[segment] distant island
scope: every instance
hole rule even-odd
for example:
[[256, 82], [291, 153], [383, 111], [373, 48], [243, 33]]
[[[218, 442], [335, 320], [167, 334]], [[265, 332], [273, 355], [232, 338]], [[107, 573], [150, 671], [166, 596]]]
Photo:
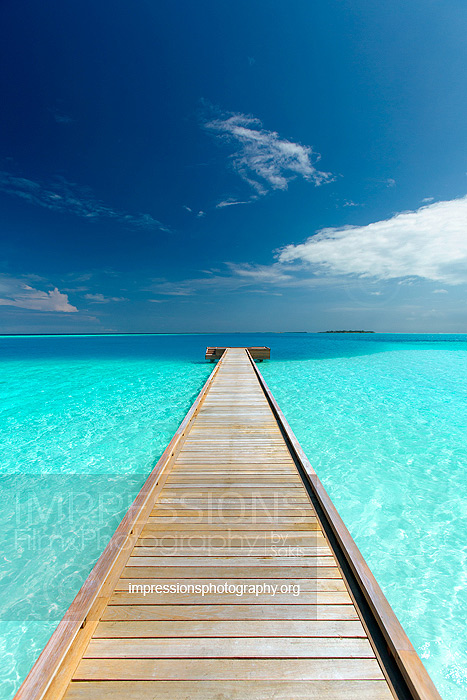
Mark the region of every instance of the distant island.
[[368, 330], [329, 330], [325, 331], [321, 331], [320, 333], [373, 333], [376, 331]]

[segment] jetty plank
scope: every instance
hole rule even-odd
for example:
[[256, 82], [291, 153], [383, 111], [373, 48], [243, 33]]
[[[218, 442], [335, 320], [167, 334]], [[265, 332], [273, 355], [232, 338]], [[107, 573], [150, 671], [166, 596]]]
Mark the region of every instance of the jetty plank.
[[142, 659], [107, 658], [105, 659], [82, 659], [75, 674], [75, 680], [148, 680], [152, 679], [169, 680], [241, 679], [256, 680], [289, 680], [382, 679], [381, 669], [376, 659], [366, 658], [269, 658], [265, 659], [253, 658], [198, 658]]
[[154, 700], [155, 696], [159, 700], [213, 700], [221, 698], [232, 700], [269, 700], [273, 698], [277, 700], [394, 700], [384, 680], [368, 681], [353, 680], [337, 681], [263, 681], [259, 680], [211, 681], [199, 681], [130, 681], [85, 681], [73, 684], [67, 696], [67, 700]]
[[101, 621], [128, 621], [181, 620], [274, 620], [304, 620], [308, 621], [319, 620], [359, 620], [355, 606], [347, 600], [347, 604], [320, 604], [316, 603], [305, 605], [301, 604], [293, 605], [282, 604], [266, 605], [260, 603], [253, 605], [232, 605], [225, 603], [218, 605], [209, 604], [187, 605], [152, 605], [148, 604], [136, 605], [122, 605], [108, 606], [102, 616]]
[[101, 638], [122, 638], [126, 637], [137, 638], [147, 637], [152, 638], [187, 637], [191, 638], [198, 637], [251, 637], [255, 638], [272, 637], [327, 637], [331, 636], [342, 637], [366, 637], [365, 630], [359, 621], [337, 620], [333, 621], [309, 620], [285, 620], [263, 621], [259, 624], [251, 620], [239, 620], [217, 621], [194, 620], [192, 621], [168, 621], [102, 622], [98, 625], [94, 634], [94, 639]]
[[[228, 637], [164, 638], [93, 638], [88, 646], [83, 658], [89, 659], [122, 658], [206, 658], [210, 659], [225, 658], [336, 658], [375, 658], [367, 638], [346, 638], [337, 636], [331, 637], [279, 637], [265, 638], [260, 645], [256, 639], [249, 637]], [[258, 621], [258, 634], [261, 625]]]

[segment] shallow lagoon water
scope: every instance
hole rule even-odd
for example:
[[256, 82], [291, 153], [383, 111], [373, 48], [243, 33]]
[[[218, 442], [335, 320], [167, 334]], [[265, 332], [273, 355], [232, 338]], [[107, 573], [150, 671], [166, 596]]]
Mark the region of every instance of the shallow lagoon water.
[[271, 345], [273, 359], [260, 365], [261, 371], [445, 700], [460, 700], [467, 695], [467, 370], [467, 336], [274, 334], [218, 335], [27, 337], [0, 337], [0, 468], [6, 524], [3, 533], [1, 586], [6, 593], [0, 602], [0, 653], [5, 657], [1, 698], [11, 698], [95, 562], [128, 506], [178, 426], [213, 367], [203, 361], [205, 345]]

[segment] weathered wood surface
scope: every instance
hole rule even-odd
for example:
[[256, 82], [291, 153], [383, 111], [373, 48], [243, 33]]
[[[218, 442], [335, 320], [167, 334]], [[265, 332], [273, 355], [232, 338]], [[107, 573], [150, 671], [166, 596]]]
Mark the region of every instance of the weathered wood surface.
[[[388, 700], [394, 696], [394, 689], [358, 610], [298, 471], [276, 410], [248, 353], [242, 348], [228, 348], [146, 485], [146, 490], [120, 531], [120, 543], [104, 553], [79, 595], [79, 606], [67, 616], [54, 636], [18, 694], [16, 700], [106, 700], [150, 700], [281, 699]], [[420, 663], [410, 697], [426, 700], [439, 698]], [[226, 587], [223, 591], [209, 589], [213, 585]]]
[[[311, 681], [279, 680], [230, 680], [224, 679], [212, 681], [208, 680], [185, 681], [175, 680], [167, 681], [161, 680], [157, 681], [157, 700], [272, 700], [345, 700], [387, 700], [393, 696], [388, 695], [386, 682], [382, 680], [315, 680]], [[83, 681], [72, 684], [66, 700], [154, 700], [154, 681], [140, 681], [136, 684], [132, 681]]]

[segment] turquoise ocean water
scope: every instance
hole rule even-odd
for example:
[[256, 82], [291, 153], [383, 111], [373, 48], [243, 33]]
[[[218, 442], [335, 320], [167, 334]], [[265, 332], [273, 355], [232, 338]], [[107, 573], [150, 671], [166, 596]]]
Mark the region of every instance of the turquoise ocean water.
[[206, 345], [270, 345], [273, 359], [260, 365], [263, 375], [445, 700], [462, 700], [467, 694], [467, 335], [409, 335], [237, 334], [215, 335], [0, 337], [0, 479], [4, 518], [1, 539], [0, 653], [3, 658], [0, 698], [11, 698], [68, 606], [213, 368], [203, 360]]

